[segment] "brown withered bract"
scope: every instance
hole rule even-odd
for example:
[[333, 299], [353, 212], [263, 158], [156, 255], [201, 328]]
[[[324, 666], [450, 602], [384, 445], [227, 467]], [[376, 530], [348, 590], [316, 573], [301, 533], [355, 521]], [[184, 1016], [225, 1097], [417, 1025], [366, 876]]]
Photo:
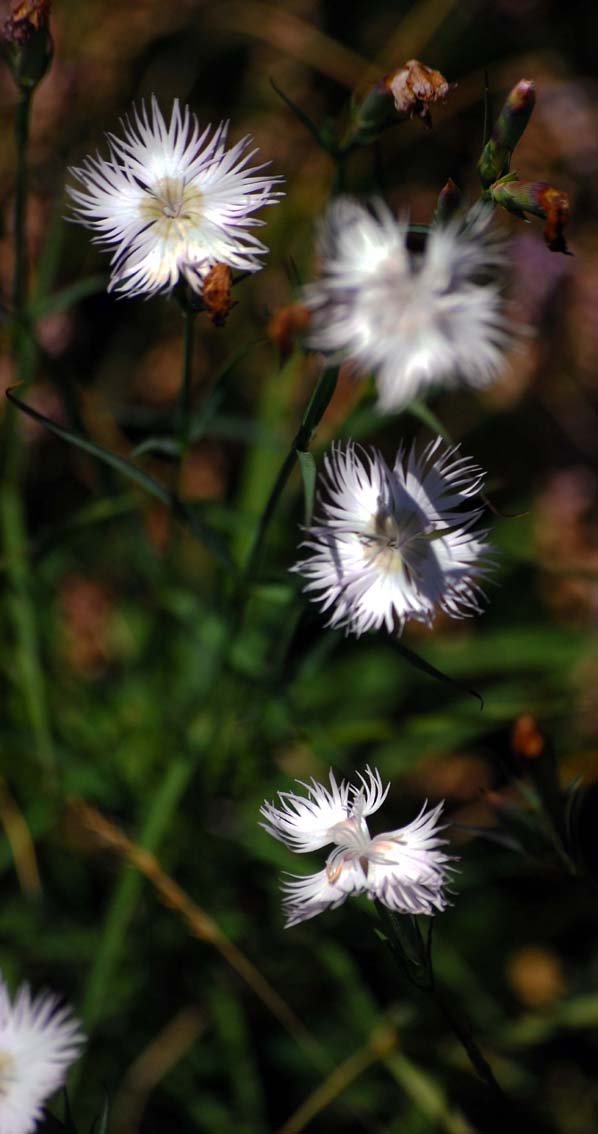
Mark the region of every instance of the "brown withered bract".
[[569, 215], [569, 199], [568, 194], [553, 187], [549, 186], [538, 196], [545, 210], [545, 217], [544, 238], [549, 250], [570, 254], [565, 238], [564, 231]]
[[297, 336], [307, 328], [310, 317], [310, 313], [307, 307], [301, 304], [291, 304], [276, 311], [270, 320], [267, 331], [268, 336], [277, 346], [284, 361], [290, 355], [294, 347]]
[[527, 182], [507, 177], [497, 182], [489, 188], [488, 193], [492, 200], [516, 215], [523, 217], [528, 213], [543, 218], [545, 222], [544, 233], [545, 242], [551, 251], [569, 254], [564, 232], [569, 215], [569, 198], [567, 193], [545, 182]]
[[22, 44], [34, 34], [47, 26], [50, 14], [51, 0], [13, 0], [9, 7], [9, 14], [2, 27], [2, 36], [11, 43]]
[[230, 312], [232, 305], [232, 274], [230, 268], [226, 265], [218, 263], [213, 266], [206, 277], [202, 291], [202, 298], [209, 317], [215, 326], [223, 326]]
[[392, 93], [396, 110], [399, 115], [407, 118], [420, 117], [427, 127], [431, 126], [430, 106], [444, 100], [455, 84], [449, 83], [441, 73], [412, 58], [396, 71], [386, 76], [383, 81], [388, 90]]

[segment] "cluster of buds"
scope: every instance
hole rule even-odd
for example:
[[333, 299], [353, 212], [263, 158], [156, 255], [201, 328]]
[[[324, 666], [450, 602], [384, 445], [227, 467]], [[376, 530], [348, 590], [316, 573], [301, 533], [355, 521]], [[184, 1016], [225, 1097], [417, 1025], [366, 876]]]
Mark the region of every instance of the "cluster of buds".
[[32, 91], [44, 76], [51, 62], [53, 51], [53, 44], [49, 26], [51, 0], [10, 0], [7, 16], [0, 27], [0, 50], [13, 76], [15, 82], [21, 91]]
[[569, 212], [569, 202], [568, 195], [545, 182], [531, 182], [519, 180], [518, 175], [510, 172], [512, 154], [530, 120], [535, 104], [535, 88], [533, 82], [523, 79], [511, 90], [501, 110], [491, 135], [484, 148], [478, 166], [481, 181], [487, 198], [523, 219], [528, 213], [545, 219], [544, 238], [550, 251], [568, 253], [564, 230]]

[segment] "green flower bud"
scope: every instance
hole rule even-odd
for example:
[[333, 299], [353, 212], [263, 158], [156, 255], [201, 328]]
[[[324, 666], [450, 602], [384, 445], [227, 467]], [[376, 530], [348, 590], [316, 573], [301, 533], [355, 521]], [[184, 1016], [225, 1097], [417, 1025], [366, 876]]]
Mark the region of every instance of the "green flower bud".
[[509, 171], [511, 156], [529, 121], [535, 104], [535, 87], [533, 82], [521, 79], [511, 91], [504, 104], [495, 125], [490, 138], [483, 150], [478, 167], [483, 186], [487, 188]]
[[364, 145], [372, 141], [388, 126], [392, 125], [395, 120], [393, 95], [382, 79], [370, 89], [361, 103], [357, 105], [355, 110], [350, 138], [353, 145]]
[[459, 209], [462, 199], [462, 192], [453, 180], [450, 177], [439, 194], [434, 215], [434, 223], [442, 225], [447, 223]]

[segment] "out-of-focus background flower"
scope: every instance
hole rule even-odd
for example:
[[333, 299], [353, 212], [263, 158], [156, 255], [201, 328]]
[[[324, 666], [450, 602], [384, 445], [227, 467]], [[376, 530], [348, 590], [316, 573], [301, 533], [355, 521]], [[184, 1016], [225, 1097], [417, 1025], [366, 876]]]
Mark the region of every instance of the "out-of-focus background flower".
[[[242, 559], [317, 375], [317, 359], [295, 352], [282, 367], [268, 327], [316, 270], [313, 236], [334, 181], [333, 162], [275, 92], [274, 83], [318, 123], [346, 120], [351, 96], [412, 57], [421, 59], [456, 84], [427, 131], [420, 120], [405, 122], [348, 159], [347, 188], [356, 195], [383, 191], [393, 208], [425, 224], [449, 175], [475, 201], [487, 72], [492, 111], [521, 76], [536, 81], [537, 106], [512, 163], [526, 180], [545, 180], [570, 194], [569, 257], [547, 250], [539, 219], [527, 224], [498, 210], [497, 223], [511, 234], [510, 303], [515, 320], [533, 329], [513, 346], [502, 378], [483, 394], [449, 393], [433, 399], [434, 412], [468, 455], [486, 467], [499, 564], [483, 617], [406, 631], [404, 642], [460, 685], [443, 684], [412, 667], [384, 634], [355, 641], [325, 630], [316, 609], [302, 614], [286, 570], [295, 560], [303, 508], [298, 471], [271, 532], [262, 576], [232, 650], [225, 645], [227, 583], [207, 550], [173, 526], [166, 508], [81, 451], [23, 418], [27, 518], [55, 772], [49, 781], [41, 772], [19, 681], [11, 619], [5, 616], [1, 641], [3, 778], [0, 782], [1, 962], [4, 978], [62, 989], [81, 1015], [91, 1040], [70, 1095], [84, 1130], [109, 1092], [113, 1134], [206, 1130], [213, 1134], [359, 1130], [431, 1134], [499, 1131], [484, 1094], [434, 1010], [403, 985], [376, 938], [372, 910], [358, 901], [285, 933], [277, 877], [296, 864], [257, 827], [258, 805], [292, 780], [375, 765], [394, 784], [385, 809], [389, 827], [409, 821], [423, 798], [446, 800], [463, 860], [452, 908], [436, 920], [436, 963], [509, 1090], [544, 1113], [547, 1133], [587, 1134], [596, 1124], [597, 906], [588, 885], [544, 858], [524, 857], [498, 836], [497, 817], [527, 798], [517, 786], [526, 769], [512, 730], [525, 713], [538, 720], [559, 760], [562, 782], [597, 779], [598, 711], [596, 700], [598, 347], [598, 86], [593, 71], [598, 25], [596, 6], [535, 0], [426, 0], [339, 5], [328, 2], [56, 0], [53, 13], [54, 60], [33, 101], [28, 242], [36, 337], [29, 401], [41, 414], [122, 455], [170, 429], [181, 371], [181, 316], [175, 301], [117, 299], [106, 294], [107, 260], [81, 228], [65, 222], [67, 168], [98, 148], [131, 105], [156, 94], [166, 114], [175, 96], [192, 107], [202, 124], [229, 119], [232, 142], [251, 132], [264, 160], [287, 179], [285, 201], [264, 213], [267, 267], [235, 288], [236, 304], [224, 328], [197, 319], [193, 397], [198, 407], [233, 354], [242, 352], [185, 466], [182, 493]], [[209, 940], [197, 940], [133, 868], [98, 852], [65, 804], [83, 796], [146, 846], [282, 996], [288, 1029]], [[364, 388], [344, 371], [313, 450], [340, 436], [376, 442], [390, 458], [401, 440], [430, 440], [430, 431], [410, 414], [382, 419], [360, 401]], [[4, 66], [0, 71], [0, 283], [5, 307], [10, 302], [15, 87]], [[169, 484], [173, 464], [146, 451], [142, 467]], [[1, 387], [15, 380], [7, 350], [0, 361]]]

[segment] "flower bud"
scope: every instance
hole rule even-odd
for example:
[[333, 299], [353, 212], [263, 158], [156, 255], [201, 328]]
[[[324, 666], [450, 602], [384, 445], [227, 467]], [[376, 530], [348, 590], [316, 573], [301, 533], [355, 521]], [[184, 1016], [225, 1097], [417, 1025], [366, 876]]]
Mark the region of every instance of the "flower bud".
[[21, 91], [31, 91], [37, 86], [45, 74], [50, 64], [53, 52], [53, 43], [49, 28], [49, 19], [51, 0], [9, 0], [9, 15], [0, 29], [0, 50], [13, 76], [15, 82]]
[[532, 81], [521, 79], [511, 91], [502, 108], [491, 135], [482, 153], [478, 167], [483, 186], [487, 188], [509, 171], [511, 156], [529, 121], [535, 104], [535, 87]]
[[544, 237], [549, 250], [569, 254], [564, 234], [564, 230], [569, 214], [569, 199], [568, 194], [544, 182], [526, 182], [515, 180], [505, 180], [492, 186], [489, 191], [494, 203], [521, 217], [528, 213], [545, 219]]
[[459, 209], [462, 199], [462, 192], [450, 176], [438, 197], [437, 203], [434, 215], [434, 224], [446, 224], [454, 215]]
[[370, 89], [363, 100], [355, 109], [350, 139], [351, 145], [364, 145], [374, 140], [383, 130], [394, 123], [394, 102], [392, 94], [385, 84], [383, 78]]
[[427, 127], [431, 126], [430, 105], [445, 99], [452, 87], [440, 72], [428, 67], [416, 60], [410, 60], [401, 67], [387, 75], [372, 87], [354, 113], [353, 127], [350, 138], [352, 144], [365, 144], [374, 139], [387, 127], [410, 118], [419, 117]]

